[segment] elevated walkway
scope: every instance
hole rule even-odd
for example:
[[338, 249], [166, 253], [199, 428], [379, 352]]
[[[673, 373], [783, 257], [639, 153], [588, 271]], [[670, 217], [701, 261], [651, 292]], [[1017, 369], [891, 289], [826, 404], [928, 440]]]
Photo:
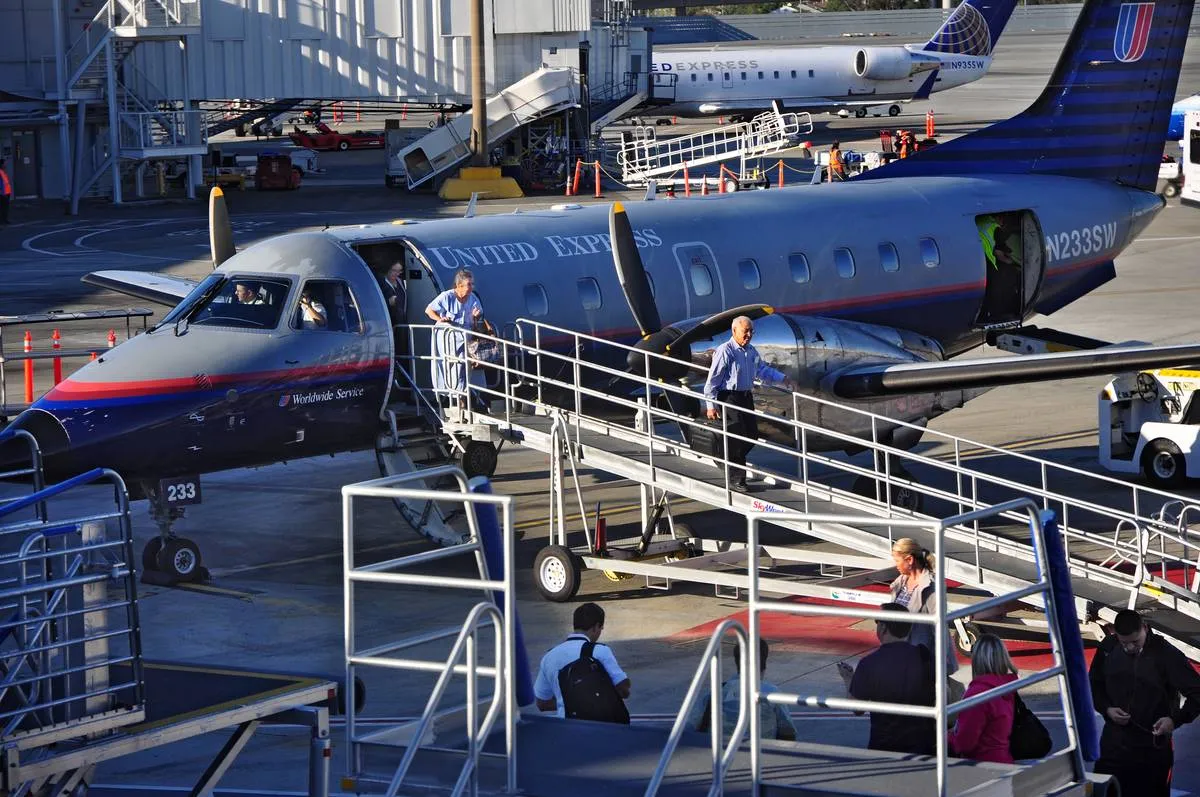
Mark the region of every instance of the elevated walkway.
[[[633, 349], [576, 332], [522, 320], [514, 340], [503, 340], [507, 364], [490, 367], [494, 387], [474, 391], [492, 403], [490, 414], [469, 410], [443, 413], [442, 430], [465, 441], [504, 440], [550, 454], [556, 508], [550, 524], [554, 551], [544, 551], [534, 572], [543, 595], [560, 601], [571, 598], [584, 567], [643, 577], [662, 587], [674, 581], [711, 584], [726, 591], [748, 589], [746, 546], [659, 532], [657, 521], [678, 497], [743, 515], [767, 512], [771, 525], [820, 539], [859, 555], [821, 558], [865, 574], [888, 560], [891, 541], [899, 535], [880, 518], [927, 519], [939, 515], [990, 510], [1010, 500], [1028, 498], [1055, 514], [1068, 556], [1077, 612], [1086, 621], [1109, 620], [1123, 607], [1139, 608], [1150, 624], [1195, 661], [1200, 661], [1200, 596], [1193, 589], [1200, 548], [1186, 520], [1200, 510], [1180, 496], [912, 426], [864, 410], [801, 394], [775, 395], [776, 413], [757, 412], [759, 426], [770, 438], [756, 441], [756, 455], [773, 459], [755, 493], [734, 492], [725, 458], [697, 454], [679, 437], [702, 422], [659, 406], [668, 392], [680, 407], [698, 398], [691, 388], [634, 375], [605, 363], [623, 363]], [[1025, 518], [1005, 510], [989, 521], [950, 526], [945, 534], [946, 577], [989, 595], [1022, 590], [1035, 582], [1039, 567]], [[564, 507], [573, 498], [569, 476], [581, 468], [595, 469], [643, 484], [644, 531], [640, 540], [602, 541], [585, 516], [582, 532], [568, 536]], [[780, 581], [775, 586], [789, 594], [829, 597], [831, 589], [854, 601], [880, 603], [879, 593], [855, 592], [867, 576], [845, 576], [823, 588], [808, 583]], [[924, 445], [941, 445], [947, 452], [939, 457], [886, 444], [896, 432], [924, 434]], [[779, 563], [812, 561], [803, 552], [780, 544], [769, 551]], [[973, 468], [965, 452], [986, 452], [996, 475]], [[791, 512], [841, 517], [839, 522], [792, 519]], [[905, 532], [933, 551], [933, 538], [920, 528]], [[865, 451], [852, 459], [838, 452], [847, 448]], [[439, 368], [454, 368], [454, 356], [441, 359]], [[1036, 595], [1022, 599], [1037, 610], [1042, 608]], [[969, 646], [965, 621], [955, 627]], [[586, 351], [586, 360], [565, 352]], [[650, 405], [634, 396], [656, 397]]]
[[749, 120], [680, 136], [659, 139], [656, 127], [651, 124], [623, 132], [618, 159], [623, 182], [629, 185], [645, 185], [648, 181], [678, 178], [686, 170], [734, 160], [738, 161], [737, 174], [746, 174], [746, 161], [786, 150], [800, 144], [800, 137], [812, 132], [812, 122], [808, 113], [782, 113], [776, 104], [772, 111], [761, 114]]
[[[542, 68], [510, 86], [487, 100], [488, 141], [492, 144], [498, 143], [524, 125], [541, 118], [578, 105], [578, 79], [574, 70], [567, 68]], [[395, 163], [389, 163], [388, 174], [407, 174], [407, 186], [412, 189], [459, 166], [469, 158], [472, 116], [469, 112], [460, 115], [446, 125], [434, 129], [417, 141], [392, 156]]]

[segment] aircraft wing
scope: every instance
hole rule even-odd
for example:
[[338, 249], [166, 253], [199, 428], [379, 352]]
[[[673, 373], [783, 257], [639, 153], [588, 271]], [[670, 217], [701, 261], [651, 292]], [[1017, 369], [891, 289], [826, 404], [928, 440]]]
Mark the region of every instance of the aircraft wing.
[[174, 308], [198, 283], [193, 280], [150, 272], [110, 270], [90, 273], [82, 277], [82, 282]]
[[841, 398], [856, 399], [889, 395], [934, 392], [945, 389], [968, 389], [1132, 371], [1200, 361], [1200, 344], [1166, 346], [1122, 345], [1086, 350], [990, 358], [961, 359], [933, 362], [853, 366], [834, 377], [833, 392]]

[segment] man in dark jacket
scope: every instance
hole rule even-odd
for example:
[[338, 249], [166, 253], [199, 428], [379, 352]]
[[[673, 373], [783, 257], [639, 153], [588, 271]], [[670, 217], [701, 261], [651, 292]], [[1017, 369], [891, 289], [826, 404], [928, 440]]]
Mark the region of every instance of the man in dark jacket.
[[1200, 678], [1182, 653], [1148, 628], [1140, 614], [1131, 610], [1123, 610], [1116, 615], [1115, 633], [1104, 640], [1092, 661], [1089, 676], [1095, 708], [1104, 718], [1099, 757], [1094, 772], [1114, 775], [1120, 784], [1123, 797], [1169, 797], [1173, 759], [1172, 733], [1175, 729], [1200, 715]]

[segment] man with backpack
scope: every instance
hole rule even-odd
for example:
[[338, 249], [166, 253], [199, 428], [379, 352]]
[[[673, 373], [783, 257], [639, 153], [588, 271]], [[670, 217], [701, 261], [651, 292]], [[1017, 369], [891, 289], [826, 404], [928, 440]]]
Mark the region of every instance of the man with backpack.
[[537, 708], [544, 712], [554, 711], [560, 717], [629, 724], [629, 715], [624, 703], [631, 693], [631, 680], [620, 667], [609, 646], [596, 643], [604, 628], [605, 612], [598, 604], [588, 602], [575, 609], [573, 620], [574, 631], [561, 643], [553, 648], [542, 658], [534, 688]]

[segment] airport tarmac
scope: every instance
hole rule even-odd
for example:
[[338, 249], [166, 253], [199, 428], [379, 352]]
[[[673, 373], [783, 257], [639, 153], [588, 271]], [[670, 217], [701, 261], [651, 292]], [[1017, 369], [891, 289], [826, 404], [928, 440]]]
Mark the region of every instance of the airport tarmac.
[[[146, 657], [333, 674], [342, 670], [341, 486], [379, 475], [370, 452], [205, 476], [205, 503], [189, 511], [177, 530], [200, 542], [213, 583], [180, 590], [143, 586], [139, 594]], [[542, 454], [505, 449], [494, 486], [517, 500], [519, 613], [533, 661], [568, 630], [571, 610], [582, 600], [599, 601], [608, 611], [604, 637], [634, 681], [630, 709], [642, 721], [664, 721], [676, 711], [713, 621], [744, 611], [744, 602], [683, 585], [668, 594], [646, 589], [639, 581], [613, 583], [599, 573], [586, 573], [576, 602], [562, 605], [543, 602], [532, 585], [531, 560], [547, 538], [548, 491]], [[15, 224], [0, 233], [0, 308], [6, 313], [142, 304], [78, 283], [81, 274], [104, 268], [130, 268], [198, 278], [209, 272], [203, 205], [196, 203], [88, 209], [76, 220], [14, 209]], [[1118, 260], [1118, 278], [1040, 325], [1108, 339], [1175, 343], [1200, 341], [1194, 250], [1200, 237], [1200, 213], [1171, 201], [1139, 241]], [[930, 424], [939, 430], [1096, 472], [1096, 393], [1106, 380], [1100, 377], [996, 389]], [[322, 191], [316, 178], [295, 194], [233, 194], [233, 220], [238, 246], [284, 231], [412, 216], [458, 215], [463, 207], [382, 187], [382, 152], [322, 154], [331, 182], [375, 160], [376, 188], [331, 185]], [[933, 99], [940, 129], [958, 132], [1015, 113], [1036, 96], [1060, 49], [1062, 35], [1022, 34], [1004, 39], [989, 77]], [[805, 619], [773, 624], [767, 678], [787, 689], [832, 695], [842, 688], [834, 663], [863, 654], [874, 645], [868, 624]], [[103, 765], [95, 782], [115, 786], [108, 794], [139, 794], [136, 783], [180, 787], [194, 780], [226, 738], [216, 734]], [[286, 792], [303, 789], [306, 737], [302, 731], [262, 728], [222, 783], [225, 787]], [[398, 590], [380, 591], [357, 621], [382, 638], [458, 621], [468, 599]], [[373, 558], [427, 549], [389, 506], [378, 504], [363, 514], [360, 553]], [[409, 716], [420, 713], [430, 679], [368, 677], [368, 711], [377, 717]], [[880, 127], [923, 126], [924, 104], [913, 104], [899, 120], [818, 118], [813, 141], [873, 142]], [[612, 525], [636, 522], [636, 486], [588, 473], [584, 477], [589, 507], [601, 501]], [[866, 746], [867, 721], [837, 712], [804, 712], [801, 732], [824, 741]], [[1200, 770], [1189, 765], [1200, 751], [1200, 730], [1187, 725], [1176, 734], [1178, 793], [1200, 793]], [[683, 505], [688, 522], [737, 532], [737, 519]], [[557, 196], [481, 205], [481, 213], [503, 212], [561, 201]], [[1179, 96], [1200, 90], [1200, 56], [1186, 58]], [[133, 507], [138, 550], [155, 533], [143, 504]], [[1030, 700], [1061, 740], [1053, 697]], [[1046, 661], [1044, 645], [1021, 645], [1017, 662], [1027, 667]], [[341, 731], [335, 731], [334, 785], [347, 764]], [[441, 568], [440, 572], [466, 574], [469, 561]], [[993, 463], [983, 456], [973, 463], [986, 469]]]

